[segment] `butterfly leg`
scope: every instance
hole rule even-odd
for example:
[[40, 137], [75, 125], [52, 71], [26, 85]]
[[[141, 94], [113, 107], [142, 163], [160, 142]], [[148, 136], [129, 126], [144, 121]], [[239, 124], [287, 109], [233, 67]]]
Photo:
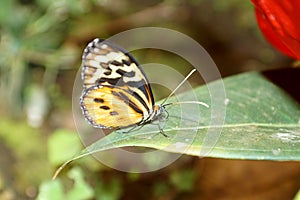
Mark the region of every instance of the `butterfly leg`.
[[161, 123], [158, 123], [158, 126], [161, 134], [167, 138], [168, 138], [170, 137], [166, 134], [161, 126]]
[[118, 130], [118, 132], [124, 134], [125, 133], [126, 134], [136, 130], [138, 130], [143, 127], [139, 126], [136, 125], [130, 128], [131, 129], [126, 130], [122, 129], [124, 130], [120, 129], [122, 130]]
[[[124, 131], [125, 130], [118, 130], [118, 132], [123, 134], [124, 133], [126, 134], [136, 130], [136, 131], [142, 128], [145, 124], [140, 125], [138, 126], [139, 125], [133, 126], [133, 127], [129, 129]], [[169, 138], [169, 137], [164, 131], [161, 125], [161, 123], [158, 123], [157, 125], [159, 129], [161, 135], [162, 134], [164, 137]]]

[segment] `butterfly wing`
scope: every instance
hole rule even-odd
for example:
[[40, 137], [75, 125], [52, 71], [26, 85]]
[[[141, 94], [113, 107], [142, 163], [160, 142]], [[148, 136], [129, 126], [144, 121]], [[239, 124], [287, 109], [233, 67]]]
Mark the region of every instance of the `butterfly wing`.
[[98, 85], [116, 87], [131, 91], [139, 96], [139, 99], [148, 113], [152, 110], [154, 104], [154, 100], [151, 88], [148, 80], [145, 74], [142, 69], [137, 62], [131, 55], [121, 48], [104, 40], [96, 39], [87, 45], [84, 51], [82, 58], [82, 77], [84, 85], [84, 89], [87, 89], [92, 86]]
[[98, 128], [121, 128], [128, 127], [133, 125], [137, 125], [142, 122], [145, 116], [144, 113], [148, 112], [144, 107], [138, 98], [127, 90], [117, 87], [105, 85], [100, 85], [98, 86], [93, 86], [87, 89], [83, 94], [81, 98], [81, 107], [89, 123]]

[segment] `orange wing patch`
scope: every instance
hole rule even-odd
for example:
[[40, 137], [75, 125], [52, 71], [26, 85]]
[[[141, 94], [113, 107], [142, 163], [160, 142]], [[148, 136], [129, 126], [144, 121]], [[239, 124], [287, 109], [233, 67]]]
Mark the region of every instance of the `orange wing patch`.
[[139, 100], [138, 100], [131, 94], [127, 91], [117, 87], [105, 86], [101, 85], [99, 86], [95, 86], [88, 89], [84, 92], [81, 98], [81, 106], [84, 113], [88, 117], [88, 121], [95, 127], [100, 128], [122, 128], [138, 124], [144, 120], [145, 114], [149, 112], [144, 108], [144, 107]]

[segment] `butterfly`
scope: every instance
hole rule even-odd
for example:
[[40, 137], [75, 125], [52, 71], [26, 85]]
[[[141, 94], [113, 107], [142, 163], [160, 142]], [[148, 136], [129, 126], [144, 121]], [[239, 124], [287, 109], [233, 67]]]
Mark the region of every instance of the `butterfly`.
[[[80, 106], [86, 120], [94, 127], [107, 129], [111, 128], [116, 129], [121, 129], [145, 125], [154, 121], [161, 121], [165, 120], [167, 116], [165, 108], [167, 104], [155, 105], [152, 89], [147, 77], [143, 70], [133, 56], [120, 47], [105, 40], [96, 38], [88, 44], [83, 53], [82, 58], [82, 69], [83, 91], [80, 100]], [[167, 137], [162, 128], [159, 126], [160, 132]]]

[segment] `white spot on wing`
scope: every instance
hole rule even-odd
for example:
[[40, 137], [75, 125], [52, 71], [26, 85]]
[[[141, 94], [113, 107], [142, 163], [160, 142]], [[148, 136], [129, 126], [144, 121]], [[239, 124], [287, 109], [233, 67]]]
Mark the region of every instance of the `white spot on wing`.
[[100, 62], [104, 62], [107, 63], [112, 59], [110, 59], [106, 56], [100, 55], [96, 55], [98, 56], [95, 56], [93, 61], [98, 63], [98, 66]]

